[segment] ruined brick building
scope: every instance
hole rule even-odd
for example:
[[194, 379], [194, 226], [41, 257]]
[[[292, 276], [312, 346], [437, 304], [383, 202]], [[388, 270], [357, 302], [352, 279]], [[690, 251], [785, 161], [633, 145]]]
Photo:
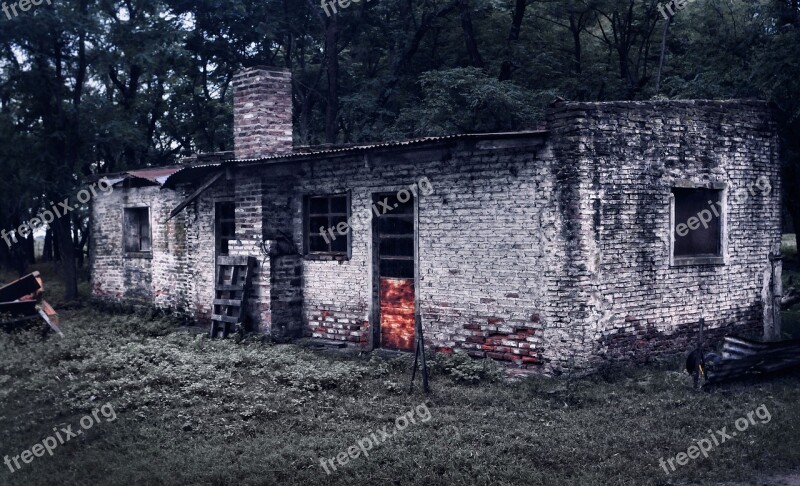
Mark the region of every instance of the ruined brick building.
[[114, 176], [115, 193], [93, 201], [92, 286], [95, 299], [170, 307], [207, 323], [213, 312], [217, 258], [226, 255], [257, 258], [246, 321], [251, 329], [279, 339], [310, 337], [368, 348], [409, 349], [414, 340], [414, 312], [418, 310], [428, 345], [444, 352], [455, 351], [555, 372], [570, 364], [642, 356], [686, 349], [702, 316], [714, 337], [729, 333], [773, 337], [779, 325], [776, 301], [780, 296], [780, 178], [776, 128], [766, 103], [750, 101], [557, 102], [548, 114], [546, 130], [448, 136], [335, 148], [292, 148], [291, 74], [271, 68], [252, 68], [235, 77], [235, 156], [228, 160], [202, 159], [181, 167], [139, 170]]

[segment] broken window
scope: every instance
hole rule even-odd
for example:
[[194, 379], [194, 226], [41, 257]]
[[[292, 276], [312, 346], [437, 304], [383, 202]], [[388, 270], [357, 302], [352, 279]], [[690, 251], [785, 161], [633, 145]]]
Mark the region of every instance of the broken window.
[[151, 251], [151, 242], [149, 212], [149, 207], [138, 207], [134, 208], [124, 208], [124, 247], [126, 253], [138, 253]]
[[337, 256], [347, 256], [349, 251], [351, 234], [348, 221], [350, 208], [350, 199], [349, 194], [333, 194], [320, 196], [307, 196], [304, 200], [304, 238], [305, 254], [310, 255], [317, 254]]
[[722, 190], [702, 188], [675, 188], [672, 190], [674, 201], [674, 222], [673, 227], [674, 249], [674, 258], [722, 257], [722, 234], [723, 217]]
[[235, 202], [217, 202], [215, 209], [215, 225], [216, 245], [217, 255], [229, 255], [230, 246], [230, 242], [236, 239], [235, 210]]

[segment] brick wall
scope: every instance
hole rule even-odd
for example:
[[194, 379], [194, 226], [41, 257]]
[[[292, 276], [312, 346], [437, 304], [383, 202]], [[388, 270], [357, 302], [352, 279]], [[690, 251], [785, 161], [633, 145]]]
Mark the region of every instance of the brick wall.
[[[564, 103], [551, 114], [552, 144], [563, 167], [556, 169], [560, 180], [559, 212], [566, 216], [562, 238], [566, 240], [567, 258], [562, 261], [561, 272], [573, 302], [564, 302], [549, 330], [546, 357], [554, 363], [572, 355], [612, 358], [643, 358], [661, 352], [689, 349], [696, 338], [698, 320], [705, 317], [712, 341], [730, 333], [760, 336], [771, 317], [764, 312], [773, 298], [770, 280], [773, 275], [770, 252], [779, 253], [781, 232], [778, 145], [775, 126], [766, 104], [755, 102], [724, 102], [683, 101], [675, 102], [605, 103]], [[727, 185], [727, 264], [674, 266], [670, 262], [670, 189], [687, 181], [698, 186], [717, 182]], [[735, 191], [752, 186], [762, 175], [770, 181], [772, 192], [760, 191], [744, 200]], [[555, 336], [566, 337], [570, 346], [560, 345]]]
[[237, 159], [256, 158], [258, 157], [292, 152], [292, 77], [290, 71], [277, 68], [256, 67], [245, 70], [237, 74], [233, 79], [234, 97], [234, 125], [235, 155]]
[[[180, 215], [164, 225], [169, 213], [180, 201], [180, 196], [172, 191], [161, 192], [157, 186], [148, 186], [130, 189], [115, 187], [113, 193], [93, 199], [91, 220], [92, 242], [90, 250], [92, 293], [95, 298], [168, 308], [187, 309], [191, 282], [185, 277], [190, 273], [187, 265], [186, 224], [185, 215]], [[123, 239], [123, 212], [125, 207], [145, 207], [149, 207], [152, 244], [152, 255], [128, 255], [124, 252]]]
[[[547, 320], [547, 302], [556, 295], [548, 295], [558, 257], [544, 234], [555, 235], [559, 216], [543, 210], [552, 207], [555, 182], [551, 172], [552, 156], [544, 147], [544, 136], [537, 135], [510, 142], [507, 149], [472, 142], [451, 144], [431, 150], [336, 158], [287, 166], [242, 170], [242, 178], [280, 182], [264, 185], [265, 233], [291, 233], [295, 249], [302, 248], [302, 195], [338, 193], [350, 190], [352, 213], [369, 210], [374, 192], [395, 192], [427, 176], [433, 187], [432, 195], [419, 195], [419, 284], [420, 306], [429, 344], [446, 351], [458, 348], [478, 357], [489, 357], [528, 366], [540, 363], [541, 338], [538, 334]], [[366, 346], [369, 341], [369, 327], [372, 311], [372, 250], [370, 226], [353, 228], [351, 258], [341, 261], [302, 260], [303, 321], [306, 335]]]

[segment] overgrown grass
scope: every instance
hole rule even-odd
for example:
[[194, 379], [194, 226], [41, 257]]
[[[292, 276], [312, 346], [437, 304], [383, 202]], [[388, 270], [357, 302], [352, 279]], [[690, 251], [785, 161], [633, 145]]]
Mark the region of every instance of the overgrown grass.
[[[35, 331], [0, 336], [0, 456], [16, 456], [53, 433], [53, 427], [78, 426], [80, 418], [109, 401], [118, 419], [95, 427], [14, 473], [0, 463], [0, 484], [507, 484], [708, 484], [727, 480], [746, 481], [771, 473], [788, 471], [800, 463], [799, 375], [790, 375], [757, 384], [735, 384], [707, 392], [694, 392], [678, 361], [644, 369], [612, 367], [588, 378], [571, 382], [535, 377], [509, 384], [492, 362], [436, 356], [430, 360], [433, 395], [408, 394], [411, 357], [383, 359], [375, 355], [349, 355], [315, 352], [290, 345], [270, 345], [258, 339], [215, 341], [177, 329], [178, 322], [149, 313], [113, 315], [86, 308], [61, 311], [66, 337], [41, 339]], [[708, 436], [708, 429], [732, 428], [735, 421], [763, 403], [768, 407], [773, 420], [757, 425], [668, 476], [658, 464]], [[432, 420], [412, 426], [328, 476], [320, 465], [320, 458], [332, 458], [384, 426], [393, 427], [396, 418], [427, 400]], [[45, 274], [46, 298], [62, 310], [81, 304], [63, 302], [63, 288], [52, 265], [33, 267]], [[81, 284], [81, 295], [88, 295], [88, 284]]]
[[[87, 309], [64, 313], [66, 338], [41, 339], [33, 333], [0, 334], [0, 455], [17, 455], [51, 434], [54, 426], [77, 425], [80, 417], [109, 401], [118, 419], [97, 426], [13, 474], [1, 463], [0, 484], [516, 484], [658, 484], [749, 479], [766, 472], [785, 471], [799, 463], [800, 377], [788, 376], [753, 385], [732, 385], [710, 392], [693, 392], [690, 378], [679, 370], [679, 364], [645, 369], [611, 369], [571, 384], [543, 377], [508, 384], [482, 362], [435, 358], [432, 367], [431, 421], [415, 424], [327, 477], [319, 458], [332, 458], [383, 426], [393, 427], [395, 418], [426, 400], [418, 392], [409, 396], [410, 358], [388, 360], [372, 356], [334, 356], [287, 345], [269, 345], [255, 339], [216, 341], [175, 330], [172, 322], [139, 315], [110, 315]], [[711, 451], [709, 459], [696, 459], [669, 476], [657, 465], [659, 457], [672, 457], [708, 434], [708, 429], [731, 428], [736, 420], [764, 403], [773, 417]]]

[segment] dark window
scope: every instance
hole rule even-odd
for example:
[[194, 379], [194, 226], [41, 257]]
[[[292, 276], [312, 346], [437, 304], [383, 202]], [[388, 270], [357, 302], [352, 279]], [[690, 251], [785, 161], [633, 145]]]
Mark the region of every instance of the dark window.
[[138, 252], [151, 252], [151, 243], [149, 213], [149, 208], [145, 207], [139, 208], [124, 208], [124, 242], [125, 252], [133, 253]]
[[216, 228], [216, 240], [217, 255], [229, 255], [230, 240], [231, 241], [236, 239], [235, 212], [235, 203], [231, 202], [220, 202], [216, 204], [215, 224]]
[[723, 209], [721, 204], [722, 190], [699, 188], [694, 189], [680, 188], [673, 189], [675, 222], [673, 230], [674, 234], [674, 257], [693, 257], [720, 256], [722, 252], [722, 213]]
[[304, 237], [305, 253], [340, 256], [348, 256], [351, 234], [348, 223], [350, 202], [348, 193], [319, 196], [307, 196], [304, 201]]

